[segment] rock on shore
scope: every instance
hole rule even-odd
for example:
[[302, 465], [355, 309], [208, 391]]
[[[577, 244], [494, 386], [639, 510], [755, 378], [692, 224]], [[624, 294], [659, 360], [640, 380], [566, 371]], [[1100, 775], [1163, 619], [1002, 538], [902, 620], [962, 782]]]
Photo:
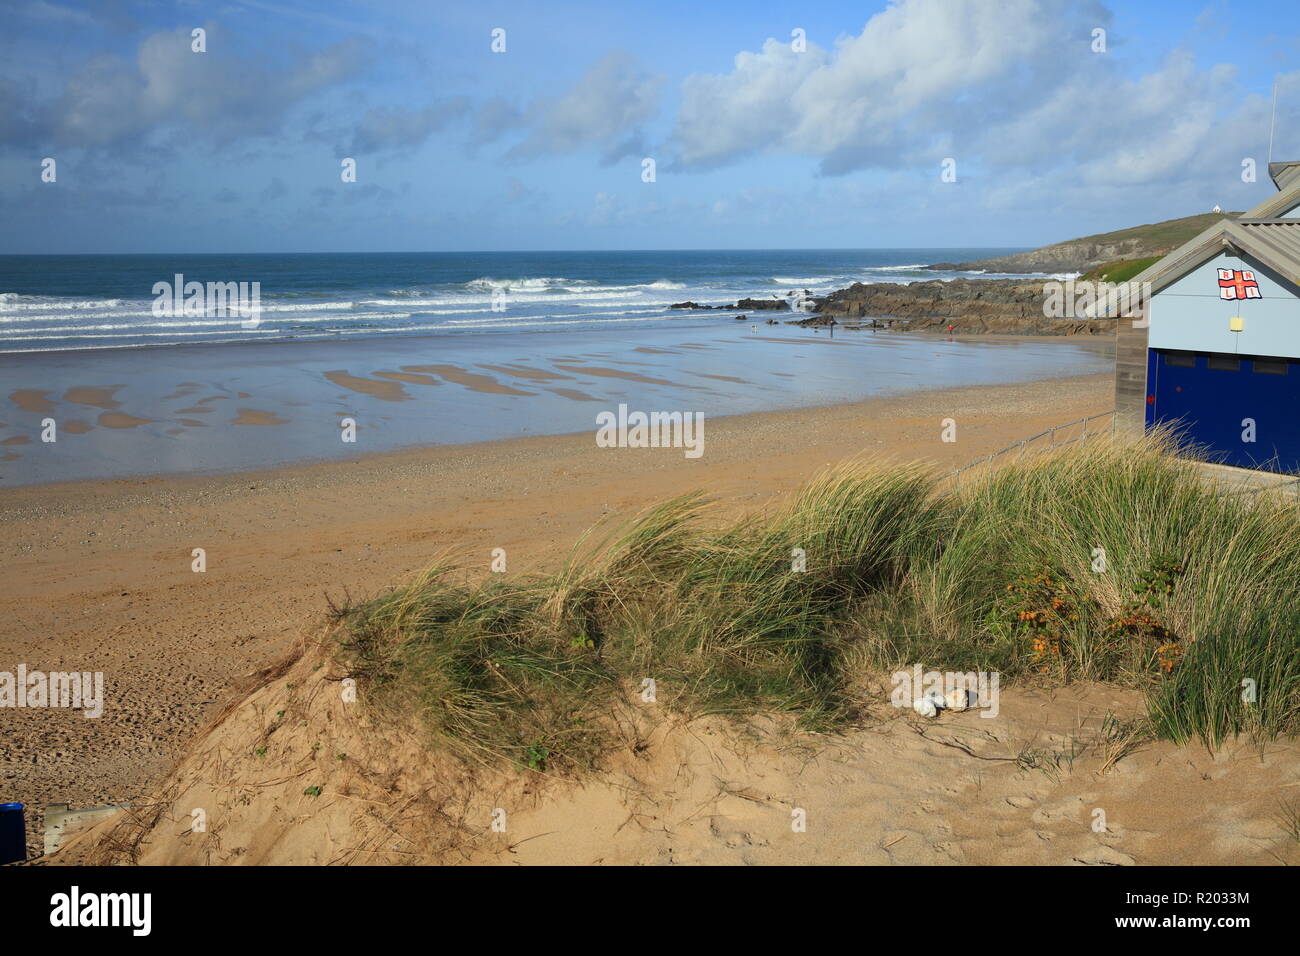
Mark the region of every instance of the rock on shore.
[[714, 310], [745, 310], [750, 311], [767, 310], [788, 311], [791, 307], [789, 302], [784, 299], [759, 299], [746, 298], [738, 300], [734, 305], [712, 305], [700, 304], [692, 301], [670, 304], [669, 309]]
[[943, 330], [952, 324], [959, 333], [1066, 334], [1109, 334], [1115, 331], [1114, 320], [1049, 319], [1044, 316], [1044, 281], [954, 279], [950, 281], [933, 280], [902, 285], [892, 283], [856, 284], [813, 301], [817, 315], [796, 323], [802, 325], [827, 325], [833, 317], [837, 324], [851, 328], [856, 324], [845, 320], [876, 320], [881, 324], [892, 320], [894, 328], [910, 330]]

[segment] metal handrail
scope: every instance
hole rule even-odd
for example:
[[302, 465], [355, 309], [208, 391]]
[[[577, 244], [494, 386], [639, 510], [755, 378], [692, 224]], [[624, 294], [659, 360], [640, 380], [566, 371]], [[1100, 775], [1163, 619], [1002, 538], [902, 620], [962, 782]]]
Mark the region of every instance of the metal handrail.
[[967, 470], [988, 462], [1012, 451], [1019, 450], [1022, 456], [1026, 447], [1031, 443], [1045, 436], [1049, 437], [1048, 450], [1057, 447], [1055, 436], [1059, 430], [1081, 425], [1082, 433], [1079, 437], [1065, 440], [1058, 444], [1063, 445], [1085, 440], [1102, 432], [1095, 431], [1089, 436], [1087, 426], [1088, 422], [1107, 417], [1111, 418], [1110, 432], [1114, 431], [1116, 410], [1112, 409], [1108, 412], [1100, 413], [1054, 426], [1029, 438], [1014, 443], [1000, 450], [978, 459], [940, 477], [940, 481], [953, 477], [956, 486], [960, 488], [960, 475]]

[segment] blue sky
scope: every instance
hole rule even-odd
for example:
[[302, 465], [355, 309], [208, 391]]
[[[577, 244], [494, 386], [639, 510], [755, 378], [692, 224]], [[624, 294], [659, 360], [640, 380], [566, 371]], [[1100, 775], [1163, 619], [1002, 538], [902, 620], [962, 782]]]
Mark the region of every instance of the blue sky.
[[[13, 0], [0, 11], [0, 253], [1027, 246], [1209, 210], [1246, 208], [1271, 192], [1266, 170], [1271, 89], [1280, 77], [1274, 159], [1300, 158], [1300, 23], [1293, 0], [1270, 2], [1084, 2], [1080, 0], [902, 0], [896, 3], [293, 2], [278, 0], [206, 2]], [[357, 182], [341, 181], [343, 159], [356, 159]], [[41, 182], [42, 160], [55, 159], [57, 181]], [[1257, 182], [1243, 183], [1240, 164], [1257, 161]], [[192, 51], [193, 29], [206, 30], [206, 53]], [[492, 52], [492, 30], [505, 30], [505, 52]], [[956, 182], [942, 181], [942, 163], [955, 159]], [[645, 159], [655, 160], [655, 182], [642, 181]], [[1105, 52], [1093, 51], [1096, 29], [1105, 30]]]

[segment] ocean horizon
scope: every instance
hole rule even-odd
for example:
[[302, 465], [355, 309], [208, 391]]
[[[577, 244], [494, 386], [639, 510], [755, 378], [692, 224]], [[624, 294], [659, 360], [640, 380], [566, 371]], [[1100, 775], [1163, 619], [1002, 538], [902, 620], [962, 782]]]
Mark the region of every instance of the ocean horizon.
[[[683, 300], [726, 306], [744, 298], [790, 298], [801, 294], [822, 295], [857, 282], [907, 282], [1000, 276], [993, 273], [929, 270], [928, 263], [969, 261], [1019, 251], [1014, 249], [971, 248], [519, 252], [0, 255], [0, 352], [28, 352], [422, 335], [456, 335], [512, 332], [651, 328], [680, 321], [686, 313], [668, 307]], [[187, 282], [260, 284], [260, 317], [254, 328], [231, 316], [155, 314], [156, 283], [172, 283], [179, 274]]]

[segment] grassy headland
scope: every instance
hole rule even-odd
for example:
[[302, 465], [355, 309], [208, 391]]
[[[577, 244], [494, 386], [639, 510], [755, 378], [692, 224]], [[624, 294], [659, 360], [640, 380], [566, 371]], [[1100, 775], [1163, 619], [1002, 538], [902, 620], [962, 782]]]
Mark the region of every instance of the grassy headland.
[[1126, 260], [1122, 260], [1094, 268], [1081, 276], [1081, 280], [1086, 281], [1118, 283], [1129, 281], [1158, 261], [1162, 257], [1156, 256]]
[[1213, 212], [1132, 227], [1056, 243], [1023, 253], [964, 263], [938, 263], [929, 267], [935, 269], [981, 270], [1004, 273], [1062, 272], [1084, 272], [1119, 261], [1145, 258], [1158, 259], [1222, 219], [1240, 216], [1241, 212]]

